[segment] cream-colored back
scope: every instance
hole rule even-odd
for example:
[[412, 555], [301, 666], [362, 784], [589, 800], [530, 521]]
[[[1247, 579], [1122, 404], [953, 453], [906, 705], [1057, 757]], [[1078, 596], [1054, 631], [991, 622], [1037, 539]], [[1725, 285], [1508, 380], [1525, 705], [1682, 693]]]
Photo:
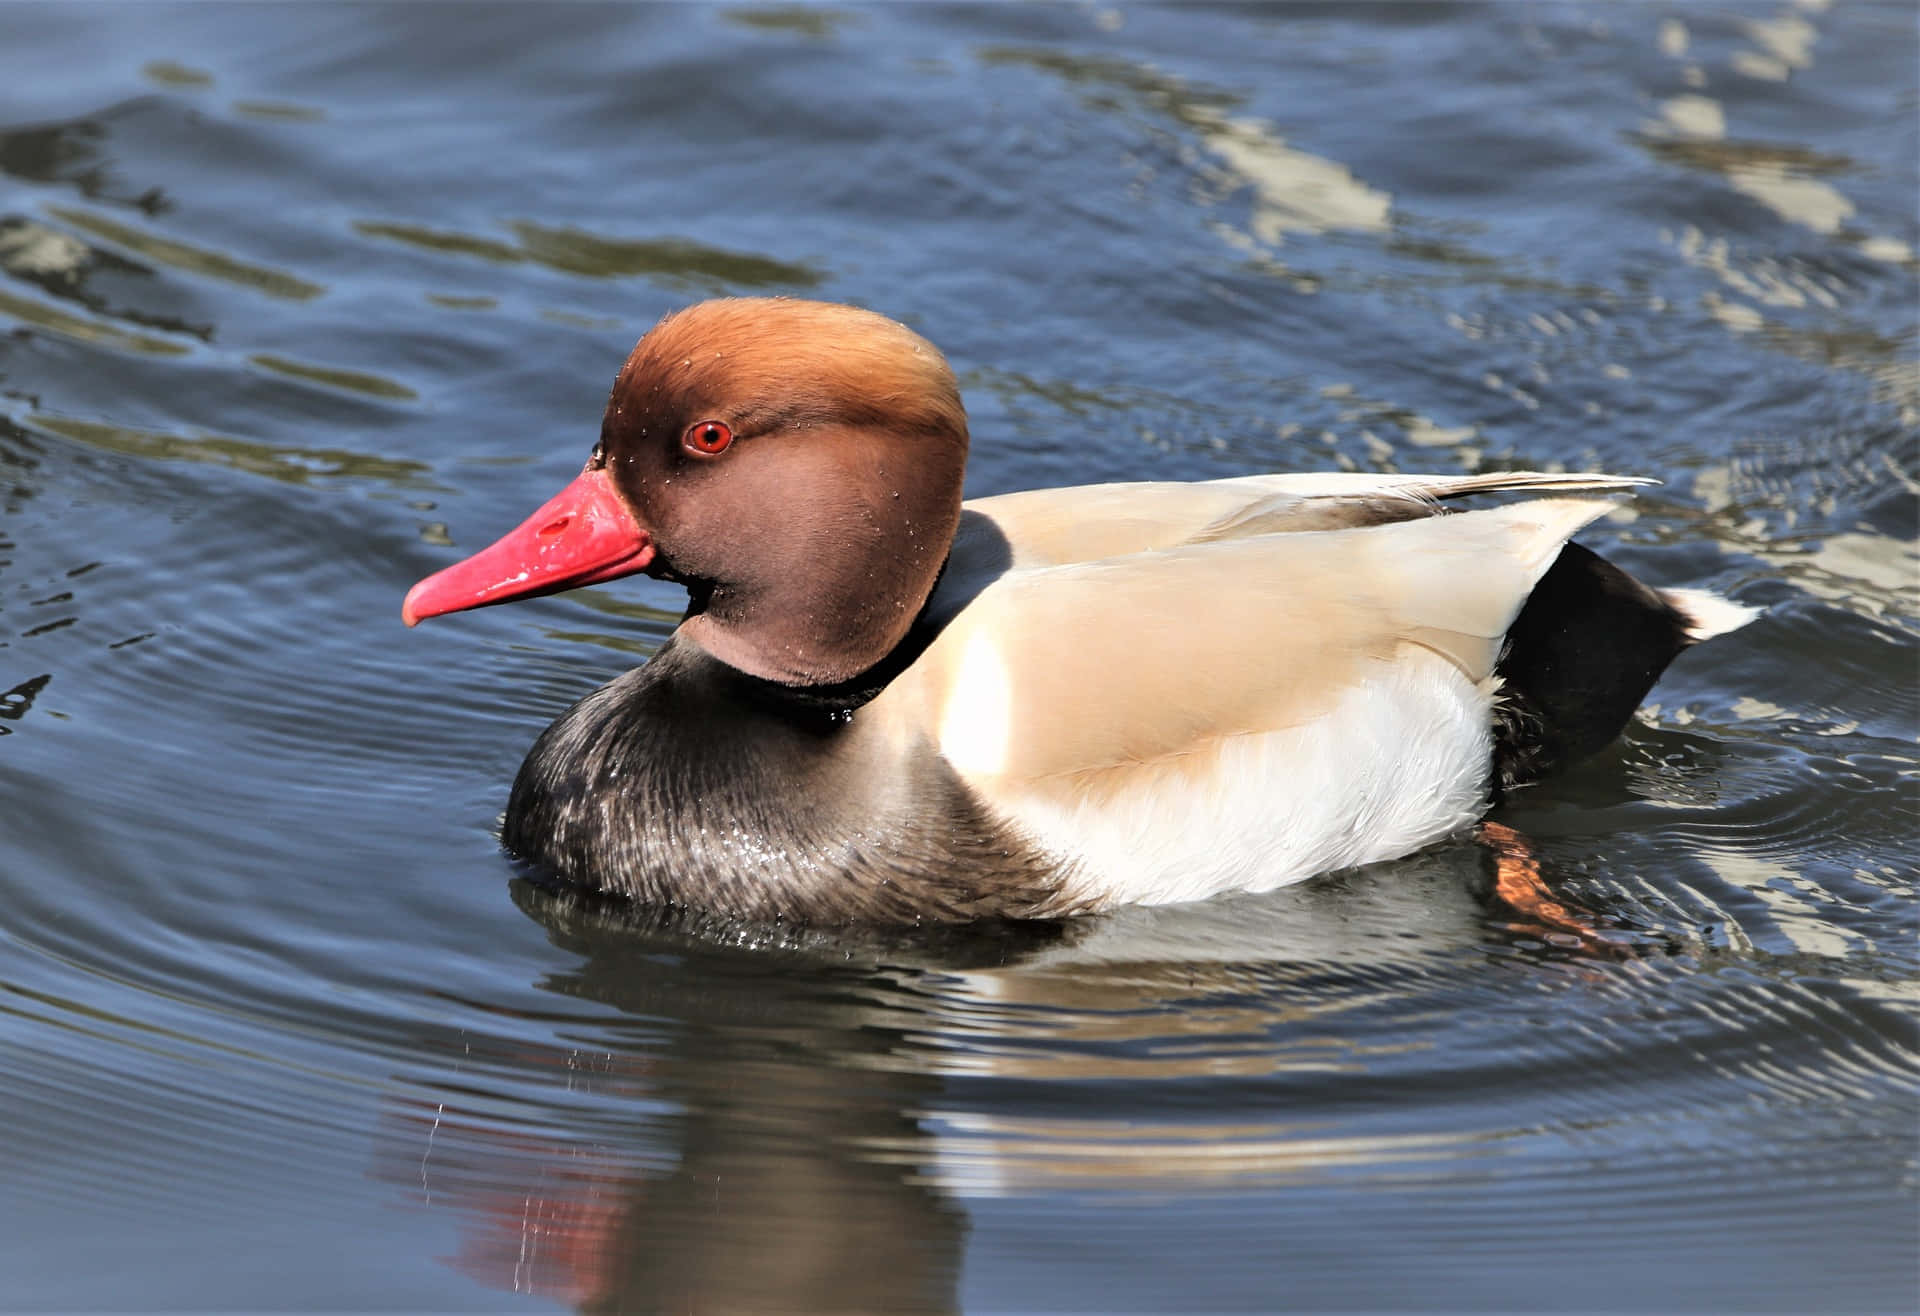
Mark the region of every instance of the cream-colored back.
[[[1005, 538], [1013, 554], [1012, 567], [1025, 568], [1082, 562], [1190, 543], [1286, 531], [1354, 528], [1433, 513], [1439, 502], [1481, 493], [1621, 493], [1652, 482], [1641, 478], [1591, 474], [1499, 472], [1457, 477], [1318, 472], [1259, 475], [1201, 482], [1114, 483], [1020, 492], [973, 500], [964, 506], [988, 519]], [[982, 548], [968, 542], [964, 526], [956, 557]]]
[[[1272, 885], [1379, 855], [1382, 837], [1403, 852], [1471, 820], [1481, 803], [1490, 756], [1489, 715], [1501, 638], [1566, 539], [1611, 505], [1611, 498], [1541, 498], [1486, 510], [1431, 516], [1431, 499], [1462, 493], [1461, 482], [1367, 477], [1266, 477], [1192, 485], [1115, 485], [1011, 495], [972, 503], [948, 574], [955, 590], [972, 594], [922, 657], [864, 712], [907, 737], [927, 736], [974, 789], [1076, 869], [1091, 895], [1133, 900], [1188, 899], [1230, 887]], [[1605, 477], [1500, 477], [1474, 477], [1476, 490], [1538, 487], [1613, 490], [1624, 484]], [[1285, 526], [1323, 524], [1344, 499], [1356, 528], [1298, 532]], [[1291, 835], [1223, 851], [1223, 830], [1263, 837], [1277, 827]], [[973, 553], [1011, 564], [982, 588]], [[1314, 807], [1335, 772], [1349, 795], [1335, 807]], [[1168, 816], [1175, 800], [1205, 817]], [[1367, 511], [1383, 497], [1415, 506]], [[1363, 825], [1371, 840], [1341, 843]]]

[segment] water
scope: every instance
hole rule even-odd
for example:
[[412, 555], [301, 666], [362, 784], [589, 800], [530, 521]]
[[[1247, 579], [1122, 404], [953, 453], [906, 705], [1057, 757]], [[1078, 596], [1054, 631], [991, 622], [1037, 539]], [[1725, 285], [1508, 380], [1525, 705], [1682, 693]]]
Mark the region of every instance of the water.
[[[1917, 42], [1910, 5], [1835, 4], [872, 9], [10, 6], [0, 12], [0, 690], [0, 1103], [6, 1122], [2, 1306], [33, 1309], [1233, 1309], [1238, 1308], [1907, 1309], [1915, 1297], [1915, 827]], [[492, 839], [513, 768], [541, 725], [661, 642], [680, 604], [672, 587], [634, 581], [403, 631], [405, 586], [509, 526], [578, 469], [619, 359], [658, 314], [702, 295], [792, 292], [872, 304], [938, 341], [961, 373], [976, 435], [970, 490], [1322, 467], [1452, 472], [1508, 465], [1614, 469], [1666, 481], [1586, 538], [1652, 582], [1707, 586], [1768, 611], [1754, 626], [1681, 659], [1617, 747], [1501, 815], [1533, 841], [1551, 889], [1606, 929], [1606, 948], [1548, 936], [1493, 899], [1488, 856], [1469, 843], [1260, 897], [944, 938], [746, 938], [721, 929], [635, 926], [528, 890]]]

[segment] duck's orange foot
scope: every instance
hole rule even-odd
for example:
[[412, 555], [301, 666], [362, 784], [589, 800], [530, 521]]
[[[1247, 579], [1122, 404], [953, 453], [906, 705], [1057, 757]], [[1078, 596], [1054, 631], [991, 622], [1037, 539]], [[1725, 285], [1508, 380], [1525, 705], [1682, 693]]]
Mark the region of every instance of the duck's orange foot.
[[1505, 925], [1512, 931], [1539, 936], [1553, 944], [1569, 948], [1577, 947], [1614, 955], [1629, 953], [1635, 945], [1631, 937], [1599, 927], [1595, 915], [1554, 897], [1542, 875], [1539, 860], [1527, 836], [1502, 823], [1484, 821], [1479, 824], [1478, 839], [1495, 856], [1495, 897], [1521, 918]]

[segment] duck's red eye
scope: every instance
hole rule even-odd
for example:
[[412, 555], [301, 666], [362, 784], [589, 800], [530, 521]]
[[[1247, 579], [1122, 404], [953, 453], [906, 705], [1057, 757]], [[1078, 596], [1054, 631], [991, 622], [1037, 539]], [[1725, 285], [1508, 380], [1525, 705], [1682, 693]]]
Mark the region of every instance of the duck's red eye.
[[683, 447], [693, 453], [705, 456], [717, 455], [727, 449], [733, 441], [733, 433], [727, 425], [718, 421], [708, 420], [695, 423], [685, 431], [682, 441]]

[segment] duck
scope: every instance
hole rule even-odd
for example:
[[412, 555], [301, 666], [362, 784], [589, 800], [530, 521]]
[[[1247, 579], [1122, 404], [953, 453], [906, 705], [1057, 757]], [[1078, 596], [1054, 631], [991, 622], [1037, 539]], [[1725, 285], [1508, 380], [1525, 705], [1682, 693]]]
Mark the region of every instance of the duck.
[[1648, 481], [1634, 477], [1503, 470], [1460, 475], [1324, 472], [1099, 484], [962, 499], [970, 430], [955, 374], [934, 344], [892, 318], [854, 306], [786, 298], [723, 298], [672, 311], [641, 338], [615, 378], [596, 442], [579, 476], [496, 543], [414, 584], [402, 603], [404, 623], [644, 574], [685, 587], [686, 615], [649, 660], [577, 701], [537, 737], [513, 783], [499, 836], [505, 849], [557, 885], [715, 918], [815, 926], [1064, 918], [1136, 903], [1173, 903], [1270, 888], [1411, 853], [1469, 829], [1497, 801], [1608, 745], [1680, 651], [1748, 622], [1755, 612], [1704, 590], [1648, 587], [1572, 538]]

